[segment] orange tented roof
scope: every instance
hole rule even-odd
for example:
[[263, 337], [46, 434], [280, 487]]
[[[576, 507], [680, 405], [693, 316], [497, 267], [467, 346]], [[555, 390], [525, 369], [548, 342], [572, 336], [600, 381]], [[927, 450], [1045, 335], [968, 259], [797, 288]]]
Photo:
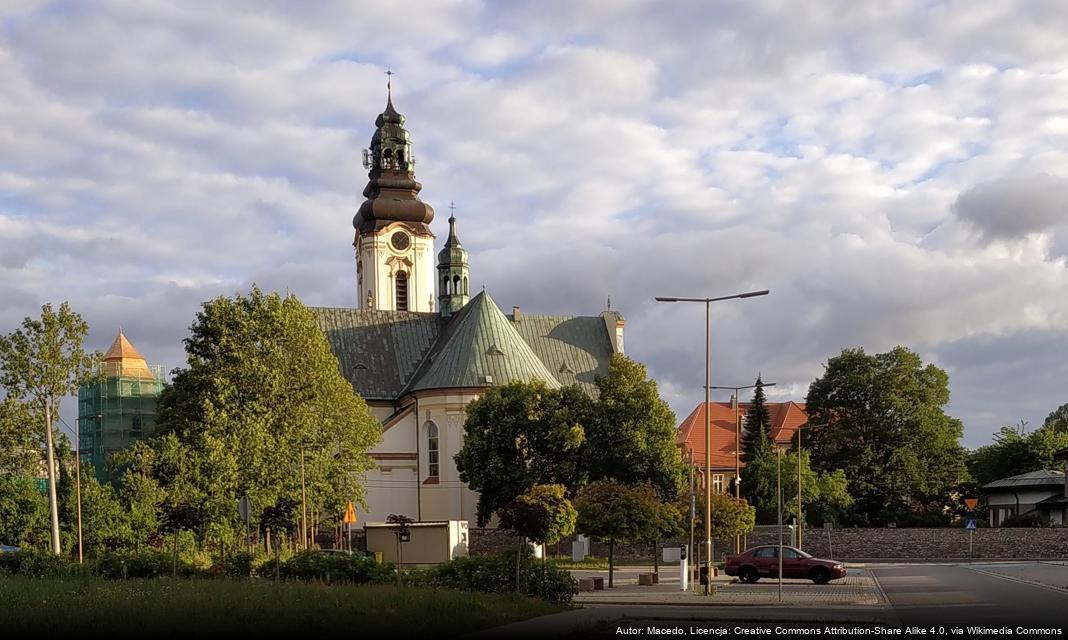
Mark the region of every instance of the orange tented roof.
[[145, 359], [130, 342], [120, 328], [116, 338], [104, 356], [103, 369], [107, 376], [115, 376], [139, 378], [155, 378]]
[[[710, 424], [712, 449], [710, 464], [713, 469], [733, 470], [735, 466], [736, 436], [736, 414], [730, 403], [714, 402], [708, 404]], [[782, 403], [765, 403], [771, 419], [773, 439], [780, 444], [789, 444], [796, 436], [797, 430], [808, 422], [804, 404], [790, 401]], [[675, 440], [685, 455], [687, 451], [693, 451], [694, 463], [704, 466], [705, 440], [704, 432], [706, 404], [702, 403], [680, 424]], [[744, 418], [750, 403], [740, 403], [738, 410], [739, 417]]]

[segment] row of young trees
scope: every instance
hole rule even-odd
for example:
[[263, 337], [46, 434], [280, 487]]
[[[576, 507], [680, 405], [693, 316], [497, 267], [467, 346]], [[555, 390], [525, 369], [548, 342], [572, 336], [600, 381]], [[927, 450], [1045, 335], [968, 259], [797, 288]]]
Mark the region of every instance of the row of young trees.
[[[203, 304], [185, 341], [187, 366], [176, 370], [159, 400], [156, 433], [112, 459], [117, 483], [100, 485], [88, 465], [82, 467], [83, 525], [86, 549], [162, 544], [167, 534], [188, 536], [211, 549], [242, 548], [245, 528], [237, 509], [238, 499], [248, 496], [257, 530], [293, 535], [299, 515], [302, 463], [310, 524], [342, 512], [347, 501], [363, 499], [358, 475], [373, 465], [366, 452], [381, 438], [377, 421], [339, 372], [337, 361], [310, 311], [294, 297], [266, 294], [254, 287], [248, 295], [219, 297]], [[75, 521], [73, 501], [66, 494], [73, 459], [69, 444], [43, 417], [58, 415], [60, 399], [86, 380], [93, 357], [81, 349], [88, 327], [65, 303], [57, 314], [46, 304], [40, 320], [26, 319], [22, 329], [0, 339], [0, 379], [6, 395], [0, 408], [0, 531], [4, 541], [34, 545], [50, 541], [54, 551], [71, 547], [69, 536]], [[51, 473], [53, 456], [59, 461], [58, 497], [52, 504], [52, 534], [41, 530], [39, 493], [35, 496], [34, 477], [40, 464], [43, 442]]]
[[[550, 543], [577, 531], [609, 543], [610, 586], [616, 542], [647, 542], [654, 545], [659, 540], [683, 535], [689, 510], [688, 496], [685, 492], [686, 468], [676, 444], [676, 421], [673, 413], [659, 395], [655, 381], [648, 379], [645, 367], [621, 354], [613, 355], [606, 375], [596, 378], [596, 399], [576, 385], [553, 389], [540, 382], [515, 382], [488, 390], [482, 397], [468, 405], [464, 444], [454, 459], [462, 480], [479, 493], [477, 516], [479, 526], [486, 526], [496, 514], [500, 525], [536, 543]], [[753, 529], [752, 508], [721, 494], [712, 514], [716, 535], [727, 537]]]

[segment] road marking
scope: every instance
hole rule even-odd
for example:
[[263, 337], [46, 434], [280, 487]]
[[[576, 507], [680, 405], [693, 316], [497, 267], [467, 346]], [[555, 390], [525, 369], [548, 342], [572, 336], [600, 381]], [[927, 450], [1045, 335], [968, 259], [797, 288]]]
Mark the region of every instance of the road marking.
[[1068, 596], [1068, 590], [1050, 585], [1020, 578], [999, 574], [991, 571], [970, 567], [964, 567], [970, 570], [997, 578], [1042, 589], [1063, 595]]

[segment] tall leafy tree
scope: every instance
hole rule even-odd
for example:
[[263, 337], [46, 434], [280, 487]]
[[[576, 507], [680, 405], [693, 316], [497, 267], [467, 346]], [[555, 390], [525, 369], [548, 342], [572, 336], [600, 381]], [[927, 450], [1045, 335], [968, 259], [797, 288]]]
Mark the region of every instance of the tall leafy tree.
[[743, 498], [754, 508], [756, 521], [763, 523], [771, 523], [775, 521], [777, 511], [777, 494], [776, 481], [777, 465], [775, 448], [767, 431], [763, 429], [754, 429], [750, 445], [750, 456], [742, 473], [741, 492]]
[[85, 382], [90, 376], [93, 357], [85, 352], [82, 345], [88, 330], [88, 324], [64, 302], [56, 311], [51, 304], [43, 305], [40, 319], [25, 318], [20, 329], [0, 338], [0, 381], [10, 397], [28, 401], [42, 412], [47, 470], [52, 552], [58, 555], [61, 551], [58, 501], [56, 493], [56, 466], [53, 421], [59, 412], [61, 398], [75, 393], [80, 383]]
[[26, 474], [0, 473], [0, 544], [11, 545], [24, 545], [32, 547], [43, 547], [49, 537], [48, 528], [49, 515], [47, 502], [41, 493], [34, 478]]
[[812, 465], [819, 471], [844, 469], [855, 504], [850, 514], [859, 522], [879, 524], [896, 519], [907, 512], [940, 512], [950, 499], [950, 494], [967, 475], [964, 463], [964, 451], [959, 442], [962, 432], [962, 423], [944, 412], [949, 399], [948, 374], [934, 365], [925, 365], [917, 354], [903, 347], [897, 347], [886, 353], [868, 355], [861, 349], [847, 349], [828, 361], [823, 375], [811, 384], [807, 398], [809, 450], [813, 452]]
[[1043, 428], [1058, 433], [1068, 433], [1068, 402], [1060, 406], [1049, 414], [1044, 421]]
[[8, 474], [32, 476], [37, 472], [42, 454], [41, 443], [43, 439], [43, 421], [33, 410], [33, 406], [9, 396], [0, 401], [0, 474]]
[[[736, 536], [748, 534], [754, 529], [756, 521], [756, 509], [743, 499], [738, 499], [726, 493], [713, 493], [711, 497], [713, 518], [712, 523], [712, 534], [714, 539], [730, 539]], [[698, 502], [695, 517], [695, 528], [703, 532], [705, 506], [702, 500]]]
[[577, 385], [553, 390], [538, 380], [530, 383], [516, 382], [489, 389], [483, 396], [467, 405], [464, 444], [454, 458], [461, 480], [480, 493], [476, 515], [479, 526], [486, 526], [494, 513], [508, 505], [537, 485], [563, 485], [571, 494], [584, 483], [587, 473], [582, 464], [581, 449], [586, 440], [584, 424], [590, 413], [591, 400]]
[[595, 481], [578, 493], [575, 502], [578, 514], [577, 531], [605, 541], [609, 544], [609, 587], [613, 587], [614, 561], [614, 550], [616, 542], [633, 542], [653, 539], [657, 534], [662, 509], [657, 490], [650, 485], [631, 486], [609, 479]]
[[760, 439], [762, 433], [764, 439], [770, 442], [773, 435], [770, 414], [766, 404], [766, 397], [763, 390], [761, 377], [758, 376], [753, 396], [745, 416], [745, 427], [742, 433], [741, 454], [742, 461], [748, 464], [756, 455], [759, 447], [764, 446]]
[[1024, 421], [1015, 427], [1003, 426], [995, 436], [992, 444], [983, 446], [968, 455], [968, 467], [974, 479], [980, 486], [996, 480], [1043, 469], [1056, 469], [1060, 465], [1052, 459], [1054, 453], [1068, 447], [1068, 429], [1062, 430], [1058, 423], [1048, 419], [1043, 427], [1028, 433]]
[[357, 477], [373, 465], [366, 452], [381, 438], [378, 422], [339, 371], [339, 365], [311, 312], [293, 296], [284, 297], [254, 287], [249, 294], [215, 298], [202, 306], [185, 341], [188, 366], [175, 372], [172, 384], [161, 394], [152, 475], [167, 492], [164, 510], [191, 510], [198, 515], [195, 529], [200, 537], [225, 539], [239, 529], [235, 504], [239, 497], [249, 495], [255, 513], [300, 494], [299, 464], [303, 454], [311, 502], [340, 513], [347, 500], [362, 501], [363, 493]]
[[684, 487], [684, 464], [675, 441], [677, 424], [674, 413], [660, 396], [655, 381], [648, 378], [646, 367], [619, 353], [613, 355], [606, 375], [597, 378], [598, 397], [594, 407], [594, 418], [587, 429], [586, 466], [592, 479], [612, 478], [629, 484], [650, 483], [665, 501], [673, 501]]

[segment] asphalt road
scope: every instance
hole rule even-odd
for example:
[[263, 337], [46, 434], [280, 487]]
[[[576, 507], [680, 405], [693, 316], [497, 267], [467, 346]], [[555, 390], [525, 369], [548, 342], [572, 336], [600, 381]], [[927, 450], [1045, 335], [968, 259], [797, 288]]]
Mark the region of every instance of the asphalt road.
[[978, 625], [988, 627], [1065, 627], [1068, 623], [1068, 590], [1022, 583], [1019, 578], [1039, 577], [1050, 582], [1046, 576], [1052, 571], [1064, 571], [1068, 577], [1068, 566], [1035, 563], [1030, 565], [1007, 565], [1003, 568], [992, 565], [869, 565], [893, 607], [893, 613], [902, 625], [927, 627]]

